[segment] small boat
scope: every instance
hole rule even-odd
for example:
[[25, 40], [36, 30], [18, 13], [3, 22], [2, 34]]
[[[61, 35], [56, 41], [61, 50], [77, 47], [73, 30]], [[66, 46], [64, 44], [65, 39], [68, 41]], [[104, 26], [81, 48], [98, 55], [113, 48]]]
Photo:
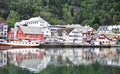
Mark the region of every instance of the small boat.
[[0, 42], [0, 46], [6, 46], [13, 47], [17, 47], [18, 49], [18, 47], [22, 48], [29, 47], [39, 47], [40, 44], [39, 41], [31, 41], [23, 40], [21, 41], [7, 41], [9, 42], [6, 41]]

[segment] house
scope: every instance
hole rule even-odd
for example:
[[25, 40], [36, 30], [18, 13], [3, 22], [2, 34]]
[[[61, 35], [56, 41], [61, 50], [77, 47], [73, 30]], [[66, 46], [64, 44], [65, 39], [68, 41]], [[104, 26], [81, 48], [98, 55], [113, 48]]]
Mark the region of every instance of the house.
[[51, 36], [55, 36], [55, 32], [56, 33], [58, 29], [62, 29], [66, 27], [65, 25], [53, 25], [49, 26], [49, 28], [51, 32]]
[[[36, 27], [31, 27], [23, 26], [19, 26], [17, 30], [16, 29], [16, 28], [10, 30], [8, 39], [11, 40], [31, 40], [29, 41], [35, 40], [40, 41], [44, 41], [44, 37], [43, 33], [40, 28]], [[15, 30], [15, 31], [14, 32], [14, 30]]]
[[117, 43], [119, 39], [119, 36], [115, 34], [105, 34], [107, 38], [108, 38], [112, 41], [110, 41], [110, 45], [113, 45]]
[[88, 44], [91, 39], [91, 35], [97, 34], [97, 31], [93, 28], [92, 28], [89, 26], [83, 26], [79, 28], [78, 27], [79, 31], [81, 31], [83, 35], [83, 39], [84, 43], [88, 42]]
[[5, 39], [6, 41], [7, 37], [8, 26], [6, 22], [6, 21], [0, 21], [0, 40], [3, 39]]
[[117, 37], [117, 36], [110, 35], [106, 34], [94, 34], [96, 35], [92, 35], [91, 38], [91, 44], [98, 45], [112, 45], [116, 44], [118, 38]]
[[64, 39], [66, 43], [75, 43], [79, 44], [82, 43], [82, 34], [78, 29], [72, 28], [67, 28], [63, 29], [58, 29], [56, 35], [56, 37]]

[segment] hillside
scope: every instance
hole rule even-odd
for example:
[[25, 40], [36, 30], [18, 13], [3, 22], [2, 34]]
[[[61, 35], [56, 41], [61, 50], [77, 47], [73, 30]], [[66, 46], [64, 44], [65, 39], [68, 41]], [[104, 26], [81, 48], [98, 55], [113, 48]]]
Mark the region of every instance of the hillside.
[[67, 24], [78, 23], [82, 25], [89, 25], [95, 28], [97, 28], [101, 25], [107, 25], [120, 24], [120, 1], [118, 0], [0, 0], [0, 20], [6, 20], [11, 27], [12, 27], [15, 22], [18, 21], [25, 19], [28, 19], [35, 16], [39, 16], [39, 15], [46, 20], [51, 24], [53, 25], [56, 24]]

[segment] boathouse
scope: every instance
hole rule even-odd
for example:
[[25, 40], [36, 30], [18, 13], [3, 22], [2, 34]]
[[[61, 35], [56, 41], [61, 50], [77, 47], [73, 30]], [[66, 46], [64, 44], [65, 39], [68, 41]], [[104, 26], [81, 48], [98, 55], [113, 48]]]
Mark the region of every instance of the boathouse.
[[9, 30], [9, 35], [8, 39], [11, 40], [31, 40], [29, 41], [35, 40], [40, 41], [44, 41], [44, 37], [43, 33], [40, 28], [36, 27], [30, 27], [24, 26], [20, 26], [17, 28], [11, 28], [10, 32]]

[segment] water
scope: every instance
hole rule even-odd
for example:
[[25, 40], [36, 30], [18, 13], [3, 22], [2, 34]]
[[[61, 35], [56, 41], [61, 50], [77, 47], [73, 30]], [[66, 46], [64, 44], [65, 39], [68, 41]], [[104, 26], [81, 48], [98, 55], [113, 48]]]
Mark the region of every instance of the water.
[[4, 50], [0, 50], [0, 67], [3, 67], [7, 66], [7, 62], [11, 63], [9, 64], [14, 64], [15, 66], [29, 70], [29, 71], [37, 73], [46, 68], [48, 68], [46, 67], [50, 65], [59, 66], [66, 66], [75, 65], [77, 66], [83, 64], [88, 65], [93, 63], [97, 61], [99, 63], [103, 65], [118, 66], [120, 66], [120, 56], [119, 51], [120, 53], [119, 49], [120, 50], [119, 48], [48, 48], [46, 49], [42, 48], [44, 49], [36, 48], [15, 48], [17, 49], [13, 48], [15, 49]]

